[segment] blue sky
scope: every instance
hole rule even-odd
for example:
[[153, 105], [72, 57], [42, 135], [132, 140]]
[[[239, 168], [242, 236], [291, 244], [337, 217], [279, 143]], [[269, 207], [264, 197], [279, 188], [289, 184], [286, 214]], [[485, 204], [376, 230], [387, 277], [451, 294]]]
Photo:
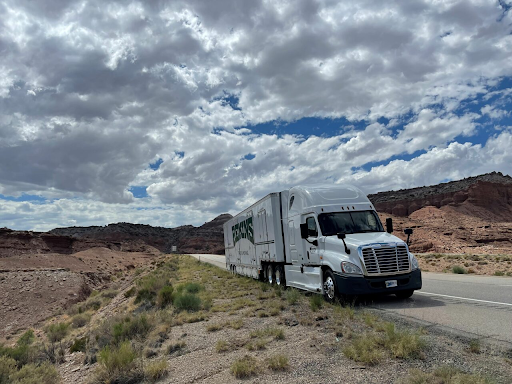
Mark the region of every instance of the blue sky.
[[6, 0], [0, 6], [3, 15], [0, 28], [0, 227], [41, 230], [73, 225], [102, 225], [122, 221], [170, 227], [187, 224], [199, 225], [224, 212], [235, 213], [268, 193], [303, 183], [351, 183], [368, 193], [427, 185], [494, 171], [512, 173], [512, 20], [509, 1], [460, 0], [403, 2], [367, 0], [344, 2], [308, 0], [266, 2], [225, 0], [216, 2], [202, 0], [150, 2], [35, 2]]

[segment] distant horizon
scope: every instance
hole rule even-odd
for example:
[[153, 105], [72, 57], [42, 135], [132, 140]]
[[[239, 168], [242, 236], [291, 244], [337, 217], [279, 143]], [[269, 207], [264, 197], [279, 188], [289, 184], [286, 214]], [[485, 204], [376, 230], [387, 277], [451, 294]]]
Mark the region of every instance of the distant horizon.
[[[196, 225], [192, 224], [182, 224], [177, 226], [169, 227], [159, 225], [155, 225], [143, 223], [125, 222], [127, 221], [116, 222], [112, 222], [104, 224], [91, 225], [87, 226], [83, 225], [79, 225], [59, 227], [55, 227], [50, 229], [46, 231], [36, 231], [28, 229], [18, 229], [3, 227], [15, 231], [22, 231], [46, 233], [56, 229], [77, 228], [84, 228], [99, 227], [104, 228], [110, 225], [126, 224], [135, 225], [142, 225], [149, 226], [155, 228], [160, 227], [168, 229], [172, 229], [177, 228], [184, 226], [192, 226], [196, 228], [200, 227], [203, 225], [211, 222], [223, 215], [228, 215], [235, 216], [237, 212], [234, 215], [228, 212], [224, 212], [217, 215], [210, 220], [205, 221], [203, 224]], [[477, 178], [481, 176], [490, 175], [494, 173], [501, 174], [504, 178], [508, 177], [512, 179], [512, 175], [504, 174], [501, 172], [491, 171], [491, 172], [474, 176], [470, 176], [465, 178], [443, 182], [436, 184], [410, 188], [399, 190], [394, 190], [384, 191], [378, 192], [374, 194], [368, 194], [369, 197], [371, 195], [376, 196], [381, 193], [384, 194], [394, 192], [403, 192], [414, 189], [418, 189], [438, 186], [438, 185], [456, 182], [461, 181], [472, 178]], [[256, 201], [263, 197], [263, 195], [255, 200]], [[249, 205], [255, 202], [253, 202], [248, 204]]]

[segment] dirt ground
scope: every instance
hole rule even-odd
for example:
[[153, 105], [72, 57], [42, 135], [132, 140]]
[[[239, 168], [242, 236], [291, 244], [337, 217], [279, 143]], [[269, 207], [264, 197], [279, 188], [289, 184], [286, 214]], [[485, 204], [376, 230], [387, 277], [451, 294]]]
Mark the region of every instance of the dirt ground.
[[487, 255], [465, 254], [461, 255], [453, 254], [445, 254], [434, 253], [430, 254], [415, 254], [419, 262], [421, 269], [426, 272], [437, 272], [454, 273], [453, 270], [454, 267], [460, 272], [479, 275], [512, 276], [512, 255]]
[[0, 258], [0, 342], [18, 331], [35, 325], [52, 315], [83, 299], [84, 291], [106, 288], [116, 279], [126, 272], [147, 265], [155, 259], [158, 251], [148, 253], [132, 252], [128, 253], [114, 251], [104, 248], [94, 248], [70, 255], [54, 254], [26, 254]]

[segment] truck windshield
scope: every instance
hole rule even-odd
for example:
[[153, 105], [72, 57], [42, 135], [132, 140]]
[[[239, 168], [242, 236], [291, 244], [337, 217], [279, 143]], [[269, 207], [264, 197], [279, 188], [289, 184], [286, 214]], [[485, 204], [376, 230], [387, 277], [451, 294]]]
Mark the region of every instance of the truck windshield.
[[319, 214], [318, 218], [320, 227], [323, 235], [326, 236], [336, 235], [338, 233], [352, 234], [356, 233], [373, 232], [383, 232], [384, 230], [378, 216], [374, 211], [369, 210], [367, 211], [341, 212]]

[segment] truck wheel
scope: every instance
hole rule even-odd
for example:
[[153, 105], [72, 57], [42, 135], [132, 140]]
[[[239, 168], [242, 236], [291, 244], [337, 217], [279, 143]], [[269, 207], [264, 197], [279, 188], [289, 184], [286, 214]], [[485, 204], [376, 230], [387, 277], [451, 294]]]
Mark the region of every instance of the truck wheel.
[[270, 263], [267, 267], [267, 280], [270, 285], [274, 284], [274, 269], [272, 265]]
[[324, 274], [324, 281], [323, 285], [324, 291], [324, 296], [325, 300], [329, 302], [333, 302], [336, 298], [337, 294], [337, 289], [333, 273], [329, 270], [327, 270]]
[[414, 291], [415, 290], [406, 290], [404, 291], [396, 292], [395, 295], [400, 299], [405, 299], [409, 298], [413, 295]]
[[276, 285], [281, 286], [285, 286], [285, 277], [284, 270], [282, 266], [278, 265], [275, 269], [275, 281]]

